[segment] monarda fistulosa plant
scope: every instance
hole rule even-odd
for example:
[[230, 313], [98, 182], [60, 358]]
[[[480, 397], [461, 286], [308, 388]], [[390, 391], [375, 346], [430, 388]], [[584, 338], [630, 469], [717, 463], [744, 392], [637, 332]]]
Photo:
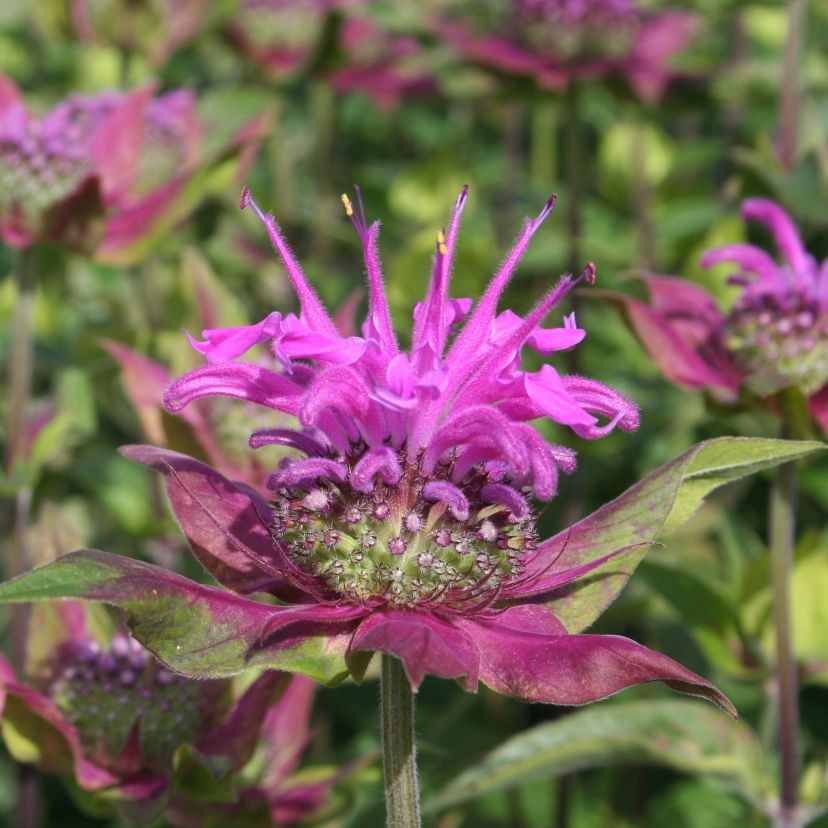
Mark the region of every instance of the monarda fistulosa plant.
[[[438, 234], [430, 286], [415, 310], [411, 347], [401, 349], [392, 325], [377, 253], [378, 223], [370, 224], [346, 195], [342, 200], [362, 242], [369, 289], [368, 313], [359, 336], [342, 336], [305, 277], [273, 218], [262, 213], [245, 190], [241, 201], [260, 217], [299, 297], [300, 315], [272, 313], [256, 325], [206, 331], [193, 345], [209, 362], [170, 384], [164, 402], [175, 413], [201, 397], [228, 396], [273, 411], [278, 427], [253, 432], [251, 449], [276, 444], [295, 451], [275, 468], [260, 490], [232, 481], [200, 461], [159, 447], [130, 446], [122, 453], [163, 473], [173, 511], [196, 557], [221, 586], [206, 586], [152, 565], [99, 551], [76, 551], [0, 587], [0, 601], [71, 597], [103, 602], [125, 609], [133, 635], [173, 671], [192, 677], [217, 678], [260, 667], [300, 672], [330, 684], [362, 677], [374, 653], [381, 652], [381, 719], [389, 825], [413, 825], [419, 822], [413, 727], [413, 694], [427, 674], [454, 679], [471, 692], [481, 683], [521, 701], [582, 705], [644, 682], [663, 681], [674, 689], [708, 698], [733, 714], [733, 705], [714, 685], [671, 659], [624, 637], [582, 633], [618, 595], [648, 546], [666, 529], [681, 523], [716, 485], [813, 449], [775, 440], [712, 441], [691, 449], [597, 512], [547, 540], [539, 536], [535, 503], [555, 497], [560, 473], [575, 471], [575, 451], [549, 442], [528, 422], [548, 418], [587, 440], [638, 427], [638, 411], [628, 399], [594, 379], [560, 374], [550, 363], [533, 372], [520, 364], [525, 346], [547, 357], [577, 345], [586, 335], [570, 314], [559, 328], [541, 324], [576, 285], [593, 283], [596, 269], [589, 264], [578, 277], [564, 276], [524, 318], [497, 305], [531, 239], [553, 208], [554, 198], [524, 228], [479, 301], [450, 297], [450, 274], [467, 190], [463, 189], [445, 231]], [[240, 360], [251, 348], [267, 344], [263, 360]], [[297, 418], [296, 428], [284, 427], [284, 414]]]

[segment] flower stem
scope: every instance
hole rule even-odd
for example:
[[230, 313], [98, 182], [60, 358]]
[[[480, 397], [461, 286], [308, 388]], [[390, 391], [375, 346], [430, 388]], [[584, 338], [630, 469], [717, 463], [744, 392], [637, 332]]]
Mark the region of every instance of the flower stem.
[[794, 166], [797, 145], [800, 96], [800, 70], [805, 28], [805, 16], [807, 0], [788, 0], [788, 29], [785, 46], [779, 103], [779, 124], [778, 155], [781, 165], [787, 172], [791, 172]]
[[17, 291], [13, 314], [13, 328], [10, 346], [7, 434], [5, 464], [9, 472], [23, 450], [26, 416], [31, 387], [33, 358], [32, 319], [36, 283], [35, 270], [35, 249], [21, 250], [14, 273]]
[[796, 506], [797, 472], [796, 463], [787, 463], [777, 468], [771, 492], [769, 516], [769, 534], [771, 561], [771, 581], [773, 604], [773, 614], [776, 642], [776, 665], [778, 741], [781, 766], [780, 793], [780, 807], [776, 824], [778, 828], [788, 828], [795, 824], [799, 771], [799, 745], [798, 678], [792, 639], [790, 586], [794, 547]]
[[414, 700], [412, 690], [401, 662], [392, 656], [383, 653], [381, 668], [381, 729], [386, 810], [386, 824], [388, 828], [417, 828], [421, 825], [416, 760], [416, 747], [414, 731]]

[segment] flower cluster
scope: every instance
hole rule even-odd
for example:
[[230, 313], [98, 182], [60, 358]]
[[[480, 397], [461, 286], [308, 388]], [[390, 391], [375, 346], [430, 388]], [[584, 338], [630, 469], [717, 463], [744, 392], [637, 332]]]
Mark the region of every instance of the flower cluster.
[[[669, 67], [669, 60], [684, 47], [697, 30], [699, 21], [693, 14], [679, 11], [646, 13], [632, 0], [511, 0], [503, 11], [503, 20], [486, 20], [483, 28], [475, 24], [473, 11], [460, 8], [440, 24], [440, 32], [467, 58], [507, 74], [534, 78], [542, 87], [562, 90], [573, 80], [617, 74], [623, 76], [642, 99], [652, 101], [661, 97], [675, 73]], [[494, 31], [507, 31], [505, 35], [490, 35]]]
[[728, 312], [720, 311], [711, 295], [697, 286], [677, 278], [654, 276], [646, 278], [652, 299], [650, 306], [629, 297], [618, 297], [624, 305], [633, 328], [667, 377], [680, 386], [698, 389], [705, 388], [725, 403], [737, 402], [741, 388], [764, 400], [793, 387], [809, 397], [813, 417], [828, 432], [828, 259], [820, 265], [804, 247], [793, 221], [776, 203], [763, 199], [749, 199], [741, 206], [744, 218], [762, 223], [772, 235], [784, 261], [780, 264], [758, 246], [744, 243], [729, 245], [705, 253], [701, 263], [707, 267], [730, 261], [739, 269], [729, 280], [743, 289]]
[[[35, 760], [42, 770], [60, 773], [84, 791], [99, 795], [127, 816], [145, 822], [169, 806], [173, 825], [190, 825], [193, 807], [185, 781], [187, 764], [195, 761], [218, 777], [244, 767], [259, 749], [265, 752], [260, 779], [237, 799], [223, 804], [222, 811], [229, 816], [251, 798], [266, 801], [278, 825], [291, 824], [321, 806], [334, 779], [328, 774], [312, 785], [291, 779], [307, 742], [308, 721], [314, 685], [304, 678], [269, 672], [257, 679], [234, 702], [230, 680], [194, 681], [168, 671], [133, 637], [119, 633], [103, 637], [83, 604], [70, 602], [36, 610], [28, 661], [29, 683], [18, 682], [9, 664], [0, 655], [0, 710], [9, 749], [21, 761], [33, 761], [24, 741], [31, 737], [51, 747]], [[58, 629], [60, 634], [52, 641], [48, 631]]]

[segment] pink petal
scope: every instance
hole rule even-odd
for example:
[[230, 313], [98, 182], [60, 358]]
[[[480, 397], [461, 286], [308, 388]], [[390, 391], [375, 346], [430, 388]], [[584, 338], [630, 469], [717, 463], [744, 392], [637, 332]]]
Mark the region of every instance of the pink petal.
[[581, 407], [572, 395], [566, 390], [559, 374], [551, 365], [543, 365], [539, 372], [523, 374], [523, 382], [526, 393], [529, 398], [545, 416], [562, 425], [591, 427], [595, 425], [597, 421]]
[[24, 102], [19, 90], [12, 80], [0, 72], [0, 139], [21, 140], [25, 135], [29, 119]]
[[298, 414], [302, 389], [290, 379], [260, 366], [242, 362], [229, 362], [205, 366], [194, 370], [174, 381], [167, 389], [164, 395], [164, 405], [170, 411], [177, 412], [196, 399], [207, 396], [227, 396], [249, 401], [291, 414]]
[[741, 208], [741, 212], [745, 219], [760, 222], [772, 233], [778, 248], [795, 274], [804, 274], [812, 268], [812, 260], [803, 245], [797, 228], [790, 216], [776, 203], [767, 199], [755, 198], [744, 201]]
[[264, 320], [254, 325], [236, 327], [224, 329], [210, 329], [202, 331], [205, 342], [200, 342], [186, 334], [191, 346], [197, 351], [206, 357], [209, 362], [221, 362], [235, 359], [243, 354], [256, 345], [279, 336], [281, 329], [282, 318], [280, 313], [270, 313]]
[[416, 691], [426, 674], [462, 680], [467, 689], [474, 691], [477, 685], [479, 654], [470, 637], [453, 625], [430, 613], [401, 610], [380, 610], [372, 613], [362, 622], [354, 634], [350, 650], [361, 651], [366, 650], [390, 653], [402, 661], [412, 686]]

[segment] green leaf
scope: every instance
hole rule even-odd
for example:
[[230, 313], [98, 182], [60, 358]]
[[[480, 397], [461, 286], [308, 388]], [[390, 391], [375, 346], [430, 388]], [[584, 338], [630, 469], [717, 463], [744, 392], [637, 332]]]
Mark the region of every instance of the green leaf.
[[240, 596], [227, 590], [206, 586], [150, 564], [95, 550], [82, 550], [67, 555], [0, 585], [0, 603], [62, 599], [80, 599], [105, 603], [124, 610], [134, 636], [174, 671], [194, 678], [218, 678], [232, 676], [254, 667], [301, 673], [326, 684], [337, 684], [349, 674], [344, 657], [351, 635], [337, 633], [301, 635], [281, 650], [265, 646], [262, 641], [275, 615], [285, 609]]
[[424, 810], [432, 812], [459, 805], [484, 793], [507, 790], [531, 781], [587, 768], [629, 764], [660, 765], [688, 773], [715, 778], [758, 805], [774, 785], [764, 770], [761, 746], [750, 728], [738, 721], [729, 719], [708, 707], [680, 700], [610, 703], [591, 707], [530, 729], [507, 741], [463, 773], [426, 805]]
[[537, 556], [538, 566], [554, 559], [556, 570], [583, 564], [621, 549], [625, 550], [586, 576], [554, 592], [548, 605], [572, 634], [589, 627], [617, 597], [650, 545], [685, 522], [702, 504], [706, 496], [718, 487], [764, 469], [801, 458], [827, 447], [825, 443], [768, 439], [724, 437], [698, 444], [652, 473], [614, 500], [544, 544], [543, 553]]

